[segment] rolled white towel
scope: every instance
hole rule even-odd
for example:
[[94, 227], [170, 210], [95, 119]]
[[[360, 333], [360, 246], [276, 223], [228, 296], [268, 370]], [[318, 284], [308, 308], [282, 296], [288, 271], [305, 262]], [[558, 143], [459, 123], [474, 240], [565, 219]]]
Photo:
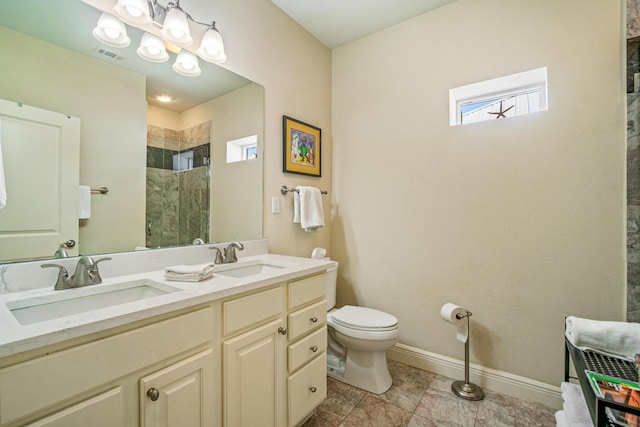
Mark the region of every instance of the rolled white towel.
[[564, 411], [558, 411], [555, 413], [556, 425], [558, 427], [570, 427], [569, 421], [568, 420]]
[[564, 399], [563, 409], [568, 420], [571, 426], [592, 427], [593, 423], [580, 385], [564, 382], [561, 385], [562, 395], [563, 401]]
[[620, 355], [631, 360], [634, 359], [635, 354], [640, 353], [640, 323], [609, 321], [598, 321], [570, 316], [566, 318], [566, 329], [565, 334], [568, 340], [576, 347], [582, 350], [589, 349], [593, 349], [616, 355]]

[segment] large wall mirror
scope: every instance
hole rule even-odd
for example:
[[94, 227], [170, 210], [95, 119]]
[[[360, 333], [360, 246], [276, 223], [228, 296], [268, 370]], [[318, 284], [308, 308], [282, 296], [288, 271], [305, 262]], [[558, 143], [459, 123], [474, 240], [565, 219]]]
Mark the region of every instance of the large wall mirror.
[[[88, 219], [78, 219], [77, 245], [66, 249], [68, 256], [105, 253], [190, 244], [262, 238], [262, 198], [264, 111], [264, 91], [261, 86], [216, 65], [200, 60], [201, 76], [183, 77], [172, 70], [175, 54], [165, 63], [149, 63], [138, 57], [136, 51], [143, 34], [141, 30], [126, 26], [131, 42], [128, 48], [117, 49], [102, 45], [91, 34], [102, 12], [81, 0], [10, 0], [0, 2], [0, 53], [4, 59], [0, 71], [0, 99], [74, 117], [80, 120], [78, 184], [97, 189], [107, 187], [107, 194], [96, 192], [90, 196], [91, 213]], [[54, 257], [59, 247], [48, 245], [26, 255], [13, 256], [0, 253], [0, 263]], [[246, 160], [227, 163], [227, 142], [246, 139], [256, 143], [248, 148]], [[165, 105], [154, 98], [161, 94], [170, 94], [174, 101]], [[37, 206], [35, 201], [20, 208], [27, 212]], [[58, 177], [38, 177], [42, 181], [55, 181]], [[9, 155], [4, 155], [5, 165], [13, 160]], [[0, 210], [0, 235], [3, 229], [3, 218]], [[8, 191], [7, 208], [13, 202]]]

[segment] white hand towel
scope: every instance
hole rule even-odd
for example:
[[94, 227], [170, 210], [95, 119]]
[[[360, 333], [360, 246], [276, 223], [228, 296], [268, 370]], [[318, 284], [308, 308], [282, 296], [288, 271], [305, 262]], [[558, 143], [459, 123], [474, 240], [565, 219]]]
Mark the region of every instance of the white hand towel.
[[316, 231], [324, 226], [324, 217], [321, 191], [317, 187], [303, 186], [298, 186], [297, 188], [300, 199], [300, 223], [302, 228], [307, 232]]
[[565, 334], [567, 338], [574, 346], [583, 350], [588, 349], [593, 349], [621, 356], [633, 360], [635, 354], [640, 353], [640, 323], [611, 321], [601, 321], [579, 318], [571, 316], [566, 318], [566, 329]]
[[561, 384], [562, 396], [564, 402], [563, 409], [571, 426], [587, 426], [592, 427], [593, 423], [580, 385], [564, 382]]
[[178, 265], [165, 268], [165, 279], [174, 281], [195, 282], [202, 281], [213, 277], [215, 264], [201, 264], [199, 265]]
[[0, 147], [0, 209], [4, 208], [6, 205], [7, 198], [6, 189], [4, 169], [3, 162], [1, 144]]
[[81, 185], [79, 186], [78, 213], [78, 219], [89, 219], [91, 216], [91, 186]]
[[565, 411], [557, 411], [555, 414], [556, 423], [556, 427], [571, 427], [571, 425], [567, 419]]
[[297, 223], [298, 225], [301, 221], [300, 214], [300, 197], [299, 192], [295, 191], [293, 195], [294, 199], [294, 208], [293, 223]]

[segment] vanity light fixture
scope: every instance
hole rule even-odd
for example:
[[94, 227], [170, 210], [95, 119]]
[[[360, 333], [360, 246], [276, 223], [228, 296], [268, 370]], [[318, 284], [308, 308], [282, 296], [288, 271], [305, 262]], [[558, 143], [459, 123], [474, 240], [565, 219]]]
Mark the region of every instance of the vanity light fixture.
[[165, 40], [182, 47], [189, 47], [193, 42], [188, 21], [204, 26], [208, 28], [197, 51], [198, 55], [207, 62], [220, 63], [226, 60], [222, 38], [213, 20], [211, 24], [197, 21], [180, 6], [180, 0], [170, 1], [165, 8], [156, 0], [119, 0], [114, 7], [114, 13], [126, 22], [135, 26], [141, 26], [152, 23], [157, 27], [161, 28], [160, 33]]
[[198, 60], [196, 55], [186, 50], [182, 50], [178, 55], [176, 61], [173, 65], [173, 69], [178, 73], [184, 76], [191, 77], [197, 76], [201, 74], [201, 70], [199, 67]]
[[133, 25], [146, 25], [151, 23], [152, 19], [149, 13], [149, 7], [146, 0], [118, 0], [116, 5], [114, 6], [113, 10], [116, 15], [126, 22]]
[[137, 50], [137, 54], [142, 58], [150, 62], [158, 62], [156, 63], [166, 62], [169, 58], [169, 56], [164, 45], [164, 41], [158, 37], [145, 32], [140, 42], [140, 46]]
[[96, 39], [110, 47], [123, 48], [130, 45], [130, 40], [127, 34], [125, 25], [120, 20], [113, 16], [106, 13], [102, 13], [96, 26], [93, 31], [93, 35]]
[[[211, 24], [204, 23], [194, 20], [191, 15], [182, 9], [179, 0], [170, 1], [165, 8], [156, 0], [118, 0], [112, 10], [118, 17], [103, 13], [93, 33], [94, 37], [104, 44], [113, 47], [127, 47], [130, 43], [124, 22], [136, 27], [144, 27], [151, 24], [160, 29], [161, 38], [146, 32], [143, 36], [137, 52], [140, 57], [148, 61], [157, 63], [168, 61], [167, 47], [167, 43], [186, 48], [193, 44], [193, 39], [189, 26], [189, 21], [203, 26], [208, 27], [202, 38], [200, 45], [195, 51], [203, 60], [213, 63], [221, 63], [226, 61], [223, 40], [213, 20]], [[177, 53], [178, 57], [172, 68], [177, 72], [186, 76], [197, 76], [201, 74], [197, 57], [194, 53], [182, 50]]]

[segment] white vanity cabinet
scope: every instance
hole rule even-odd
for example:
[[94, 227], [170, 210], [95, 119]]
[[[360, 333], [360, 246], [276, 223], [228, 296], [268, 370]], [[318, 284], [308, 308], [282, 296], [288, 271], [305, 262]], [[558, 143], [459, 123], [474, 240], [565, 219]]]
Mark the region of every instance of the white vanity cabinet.
[[305, 419], [326, 396], [326, 288], [325, 275], [321, 274], [285, 283], [276, 287], [227, 300], [222, 303], [223, 321], [223, 424], [227, 427], [259, 426], [270, 427], [295, 426]]
[[239, 297], [222, 303], [223, 319], [223, 341], [222, 345], [223, 365], [223, 420], [226, 427], [258, 426], [265, 427], [279, 427], [285, 424], [282, 406], [284, 390], [284, 381], [286, 333], [284, 291], [282, 285], [278, 287]]
[[326, 274], [322, 274], [291, 282], [287, 285], [288, 299], [288, 375], [287, 393], [289, 426], [294, 426], [299, 424], [307, 418], [315, 408], [326, 396], [326, 348], [327, 342], [326, 313], [327, 309], [326, 292]]
[[[216, 423], [209, 402], [214, 399], [215, 379], [213, 369], [215, 361], [211, 349], [214, 338], [214, 306], [206, 307], [113, 335], [0, 368], [0, 426], [95, 426], [168, 425], [160, 407], [170, 404], [170, 416], [198, 421], [186, 424], [180, 421], [181, 426], [212, 426]], [[154, 402], [146, 396], [148, 388], [159, 389], [159, 399]]]

